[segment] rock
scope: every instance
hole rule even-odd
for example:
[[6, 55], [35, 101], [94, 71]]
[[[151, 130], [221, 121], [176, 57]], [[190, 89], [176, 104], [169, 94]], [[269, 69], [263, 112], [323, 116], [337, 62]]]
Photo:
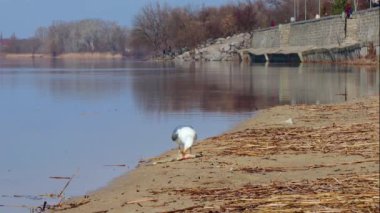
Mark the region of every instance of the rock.
[[190, 52], [191, 51], [187, 51], [182, 54], [175, 57], [176, 61], [177, 60], [189, 61], [193, 59], [192, 58]]
[[221, 61], [223, 58], [223, 54], [219, 52], [215, 52], [209, 59], [211, 60], [209, 61]]
[[218, 38], [217, 40], [216, 38], [215, 44], [223, 44], [223, 42], [227, 39], [223, 38]]
[[223, 45], [219, 48], [220, 52], [226, 52], [230, 50], [230, 44], [225, 44]]
[[198, 47], [191, 52], [193, 53], [184, 53], [182, 57], [177, 57], [178, 59], [187, 60], [194, 60], [215, 61], [226, 61], [239, 60], [240, 57], [237, 55], [237, 51], [244, 48], [249, 48], [251, 43], [251, 33], [241, 33], [225, 38], [209, 39]]

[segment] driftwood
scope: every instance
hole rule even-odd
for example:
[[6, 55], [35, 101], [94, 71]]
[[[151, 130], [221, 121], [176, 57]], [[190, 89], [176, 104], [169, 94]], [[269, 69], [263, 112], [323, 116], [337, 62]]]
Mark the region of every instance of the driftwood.
[[112, 164], [108, 165], [104, 165], [104, 166], [109, 167], [128, 167], [127, 164]]
[[60, 192], [61, 193], [58, 193], [57, 197], [62, 197], [61, 201], [57, 204], [60, 204], [63, 200], [64, 199], [63, 194], [64, 192], [71, 182], [76, 175], [79, 171], [78, 169], [76, 173], [72, 175], [63, 188]]
[[55, 179], [71, 179], [71, 177], [59, 176], [51, 176], [48, 178]]

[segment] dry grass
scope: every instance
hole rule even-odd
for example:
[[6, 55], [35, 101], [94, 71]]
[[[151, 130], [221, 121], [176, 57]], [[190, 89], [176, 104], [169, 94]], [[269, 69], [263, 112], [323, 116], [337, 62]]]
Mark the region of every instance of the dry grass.
[[365, 123], [343, 126], [334, 126], [318, 128], [310, 128], [300, 127], [290, 128], [286, 127], [280, 128], [250, 129], [231, 134], [213, 138], [214, 142], [221, 141], [226, 141], [219, 146], [224, 148], [219, 150], [219, 155], [261, 156], [279, 154], [301, 154], [313, 152], [332, 153], [337, 153], [363, 156], [367, 158], [372, 158], [379, 155], [379, 131], [378, 133], [379, 125], [375, 123]]
[[218, 188], [214, 189], [206, 188], [165, 189], [179, 196], [188, 195], [195, 201], [199, 201], [213, 203], [218, 203], [223, 200], [223, 204], [219, 206], [203, 206], [194, 208], [193, 212], [209, 212], [213, 210], [224, 212], [249, 212], [253, 211], [268, 212], [303, 212], [307, 211], [316, 212], [379, 212], [379, 174], [372, 174], [368, 175], [348, 175], [337, 177], [329, 177], [313, 181], [289, 182], [276, 182], [266, 185], [246, 185], [238, 189], [224, 188]]

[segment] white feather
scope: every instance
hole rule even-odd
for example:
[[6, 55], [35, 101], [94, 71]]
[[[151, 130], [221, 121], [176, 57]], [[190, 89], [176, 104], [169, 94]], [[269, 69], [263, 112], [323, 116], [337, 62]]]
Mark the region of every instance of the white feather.
[[175, 141], [180, 147], [183, 151], [185, 151], [191, 147], [197, 138], [197, 135], [194, 129], [188, 126], [184, 126], [177, 129], [176, 128], [175, 134], [177, 134], [177, 137]]
[[290, 118], [285, 121], [284, 122], [284, 123], [292, 125], [293, 123], [294, 125], [292, 118]]

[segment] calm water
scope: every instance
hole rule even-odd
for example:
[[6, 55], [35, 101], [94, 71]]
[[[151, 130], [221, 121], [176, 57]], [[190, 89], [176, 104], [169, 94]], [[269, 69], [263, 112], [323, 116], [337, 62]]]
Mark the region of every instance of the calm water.
[[[198, 130], [201, 139], [218, 134], [234, 126], [240, 121], [253, 116], [256, 110], [284, 104], [307, 104], [341, 102], [345, 100], [345, 96], [337, 95], [347, 92], [348, 100], [357, 97], [379, 94], [379, 69], [328, 65], [307, 65], [295, 66], [263, 65], [251, 66], [227, 63], [184, 64], [113, 61], [94, 62], [88, 61], [67, 62], [61, 61], [5, 61], [0, 59], [0, 204], [15, 204], [41, 205], [43, 201], [24, 198], [11, 198], [6, 196], [21, 195], [36, 195], [52, 193], [59, 193], [66, 181], [51, 179], [50, 176], [66, 176], [77, 175], [65, 192], [66, 196], [80, 195], [103, 186], [113, 178], [133, 168], [139, 160], [157, 155], [175, 146], [170, 139], [172, 129], [179, 124], [190, 124]], [[109, 164], [126, 164], [130, 167], [105, 167]], [[25, 208], [18, 211], [29, 212]], [[13, 208], [6, 210], [17, 211]]]

